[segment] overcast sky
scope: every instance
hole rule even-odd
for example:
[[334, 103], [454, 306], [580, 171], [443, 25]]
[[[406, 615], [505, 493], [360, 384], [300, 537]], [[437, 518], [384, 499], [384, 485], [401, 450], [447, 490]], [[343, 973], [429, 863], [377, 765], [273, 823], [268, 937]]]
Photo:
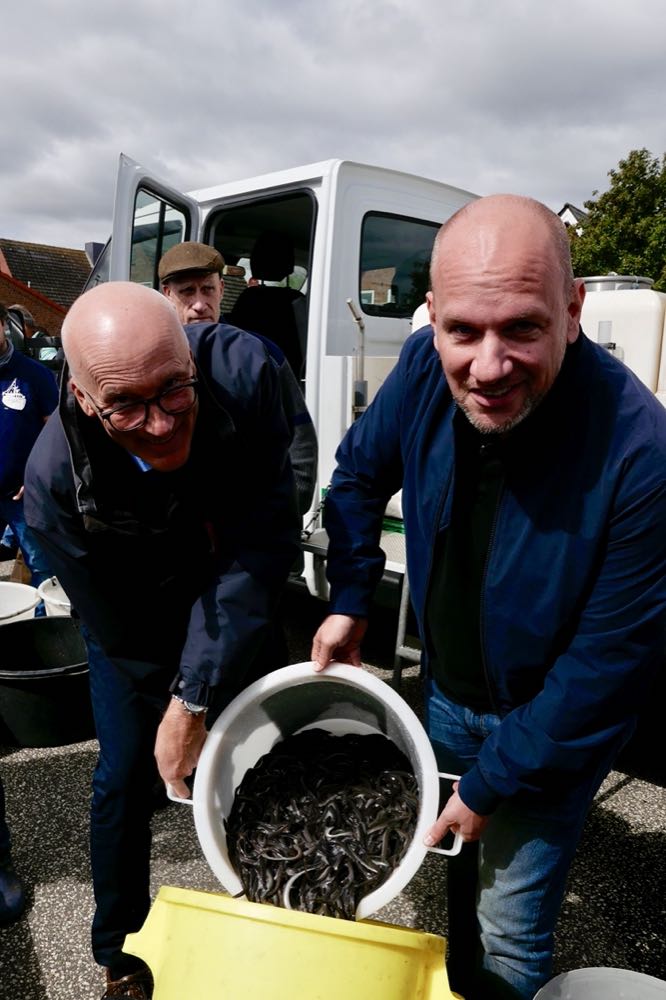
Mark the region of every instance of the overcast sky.
[[0, 236], [81, 249], [87, 241], [105, 242], [110, 230], [118, 156], [121, 150], [181, 190], [188, 190], [336, 156], [414, 172], [480, 193], [509, 191], [536, 196], [557, 211], [566, 201], [578, 205], [608, 186], [608, 171], [632, 149], [646, 147], [656, 156], [666, 150], [666, 3], [662, 0], [454, 0], [180, 0], [111, 0], [105, 4], [79, 0], [9, 0], [3, 5], [0, 92], [4, 136], [0, 146]]

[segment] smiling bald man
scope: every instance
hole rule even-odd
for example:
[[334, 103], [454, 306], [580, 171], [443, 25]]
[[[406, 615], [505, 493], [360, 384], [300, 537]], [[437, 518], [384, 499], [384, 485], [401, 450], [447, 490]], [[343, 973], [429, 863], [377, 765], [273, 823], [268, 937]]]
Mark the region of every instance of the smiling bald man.
[[411, 595], [423, 644], [426, 725], [441, 770], [463, 775], [425, 842], [433, 845], [450, 829], [466, 841], [460, 856], [448, 862], [450, 983], [467, 1000], [531, 1000], [551, 973], [554, 931], [568, 872], [590, 802], [634, 726], [640, 700], [663, 658], [666, 605], [666, 411], [639, 379], [579, 328], [585, 287], [572, 273], [566, 229], [543, 204], [516, 196], [493, 196], [470, 203], [441, 227], [432, 254], [428, 326], [408, 338], [396, 367], [341, 445], [325, 508], [332, 612], [315, 636], [312, 653], [321, 670], [333, 658], [358, 663], [372, 592], [382, 574], [383, 556], [378, 546], [385, 503], [401, 486]]
[[184, 780], [194, 769], [209, 725], [226, 703], [259, 674], [283, 664], [270, 661], [274, 609], [299, 548], [299, 526], [288, 450], [290, 442], [274, 366], [258, 339], [225, 325], [184, 331], [171, 304], [158, 292], [122, 281], [96, 287], [74, 303], [63, 325], [62, 338], [68, 365], [58, 411], [33, 449], [26, 475], [26, 517], [86, 629], [92, 700], [101, 752], [94, 777], [91, 819], [91, 862], [97, 907], [92, 932], [94, 958], [108, 970], [105, 997], [150, 998], [154, 986], [143, 962], [121, 951], [125, 935], [140, 928], [149, 908], [150, 821], [156, 757], [160, 775], [181, 797], [189, 794]]

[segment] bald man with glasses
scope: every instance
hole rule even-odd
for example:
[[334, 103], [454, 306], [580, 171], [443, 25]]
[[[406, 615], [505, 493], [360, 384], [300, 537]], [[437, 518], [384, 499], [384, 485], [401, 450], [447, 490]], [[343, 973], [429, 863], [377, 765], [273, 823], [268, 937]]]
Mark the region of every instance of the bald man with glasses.
[[141, 960], [122, 951], [125, 934], [139, 930], [149, 910], [150, 821], [156, 770], [180, 797], [189, 795], [185, 781], [196, 765], [208, 726], [228, 701], [271, 666], [270, 651], [274, 610], [300, 546], [293, 477], [288, 457], [290, 434], [284, 417], [276, 371], [258, 339], [225, 325], [183, 330], [173, 306], [160, 293], [132, 283], [114, 282], [89, 290], [72, 306], [61, 332], [67, 363], [59, 410], [37, 442], [26, 471], [25, 515], [84, 625], [88, 645], [92, 700], [101, 752], [94, 777], [91, 817], [91, 858], [96, 910], [91, 936], [95, 958], [108, 971], [104, 997], [151, 998], [152, 976]]

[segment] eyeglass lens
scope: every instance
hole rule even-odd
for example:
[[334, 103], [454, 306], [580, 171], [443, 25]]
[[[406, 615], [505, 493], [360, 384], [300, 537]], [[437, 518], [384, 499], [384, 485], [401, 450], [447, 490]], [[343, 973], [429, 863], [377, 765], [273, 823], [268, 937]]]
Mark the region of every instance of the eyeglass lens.
[[147, 421], [149, 407], [153, 402], [165, 413], [169, 415], [175, 415], [186, 412], [193, 407], [196, 397], [196, 385], [191, 384], [182, 386], [177, 386], [167, 389], [154, 399], [124, 406], [113, 411], [108, 414], [108, 419], [114, 429], [119, 430], [131, 430], [138, 429]]

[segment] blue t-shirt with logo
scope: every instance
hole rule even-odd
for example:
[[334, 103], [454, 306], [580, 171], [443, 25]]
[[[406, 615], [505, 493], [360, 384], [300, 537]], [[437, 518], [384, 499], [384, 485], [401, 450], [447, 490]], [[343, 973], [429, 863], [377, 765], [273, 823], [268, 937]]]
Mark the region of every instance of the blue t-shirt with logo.
[[51, 371], [39, 363], [25, 356], [10, 346], [6, 352], [0, 356], [0, 498], [6, 499], [15, 495], [23, 484], [25, 466], [32, 447], [44, 424], [44, 420], [55, 410], [58, 400], [58, 391], [55, 379]]

